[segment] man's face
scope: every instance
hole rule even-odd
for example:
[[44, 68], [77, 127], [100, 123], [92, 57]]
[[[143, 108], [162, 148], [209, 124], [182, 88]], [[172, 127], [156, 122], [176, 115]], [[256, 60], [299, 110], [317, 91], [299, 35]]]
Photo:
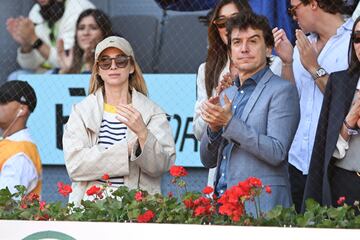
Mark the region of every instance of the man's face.
[[0, 103], [0, 128], [4, 130], [13, 122], [17, 115], [19, 110], [21, 109], [21, 105], [19, 102], [15, 101], [10, 101], [12, 102], [4, 103]]
[[266, 66], [266, 57], [271, 55], [271, 48], [266, 46], [262, 31], [257, 29], [249, 28], [245, 30], [233, 29], [231, 35], [231, 58], [233, 62], [235, 67], [238, 69], [240, 74], [250, 76], [254, 74], [261, 69]]
[[310, 32], [313, 30], [311, 29], [313, 25], [315, 20], [312, 19], [312, 13], [310, 5], [311, 4], [305, 5], [299, 0], [290, 0], [290, 7], [294, 21], [297, 21], [298, 24], [301, 29], [306, 33]]

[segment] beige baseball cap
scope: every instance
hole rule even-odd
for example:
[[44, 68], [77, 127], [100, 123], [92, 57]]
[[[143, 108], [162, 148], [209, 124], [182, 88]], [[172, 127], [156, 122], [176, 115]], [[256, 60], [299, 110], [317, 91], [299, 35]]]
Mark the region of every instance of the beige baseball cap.
[[134, 59], [135, 59], [133, 50], [129, 42], [125, 39], [121, 37], [115, 36], [111, 36], [106, 38], [97, 44], [95, 51], [95, 59], [97, 60], [100, 54], [106, 49], [112, 47], [120, 49], [123, 52], [128, 56], [130, 56]]

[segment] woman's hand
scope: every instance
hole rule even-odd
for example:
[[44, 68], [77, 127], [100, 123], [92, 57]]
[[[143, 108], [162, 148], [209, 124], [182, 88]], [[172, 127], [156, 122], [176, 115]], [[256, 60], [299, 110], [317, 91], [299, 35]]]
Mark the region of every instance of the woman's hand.
[[356, 95], [349, 112], [347, 115], [345, 119], [347, 123], [351, 127], [353, 128], [360, 127], [360, 91], [357, 90], [357, 91]]
[[60, 66], [60, 73], [68, 73], [71, 67], [73, 60], [73, 51], [72, 47], [69, 51], [67, 55], [64, 49], [64, 41], [61, 39], [60, 38], [57, 42], [57, 50], [58, 62]]
[[126, 104], [120, 104], [116, 107], [117, 109], [117, 113], [119, 114], [117, 118], [118, 120], [122, 122], [135, 133], [138, 137], [138, 139], [141, 149], [143, 149], [148, 133], [148, 130], [144, 122], [140, 112], [138, 111], [130, 104], [124, 105]]
[[85, 49], [84, 50], [83, 56], [82, 60], [84, 64], [90, 64], [92, 67], [94, 59], [94, 54], [96, 46], [99, 41], [96, 39], [92, 39], [88, 47]]
[[228, 73], [224, 75], [222, 80], [219, 81], [221, 82], [219, 82], [217, 87], [216, 88], [216, 95], [219, 96], [223, 90], [233, 85], [233, 79], [231, 74], [229, 73]]

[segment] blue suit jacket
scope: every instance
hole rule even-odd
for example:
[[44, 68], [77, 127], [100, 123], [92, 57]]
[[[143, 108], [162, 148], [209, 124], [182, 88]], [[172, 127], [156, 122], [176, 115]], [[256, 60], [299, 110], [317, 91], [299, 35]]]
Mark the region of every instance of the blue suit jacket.
[[[272, 189], [272, 195], [261, 195], [261, 210], [265, 212], [269, 211], [276, 205], [280, 204], [286, 207], [291, 205], [291, 198], [288, 175], [287, 155], [297, 127], [299, 119], [299, 100], [296, 88], [288, 81], [282, 79], [268, 70], [259, 82], [248, 101], [241, 116], [241, 119], [234, 117], [229, 121], [228, 125], [224, 127], [222, 135], [212, 142], [207, 133], [203, 135], [200, 148], [201, 160], [205, 167], [210, 168], [217, 166], [221, 160], [221, 156], [226, 140], [235, 144], [226, 170], [228, 188], [234, 185], [250, 176], [258, 177], [262, 180], [264, 185], [270, 185]], [[238, 88], [233, 86], [225, 90], [225, 94], [232, 100], [236, 94]], [[252, 205], [246, 206], [247, 212], [256, 212]]]

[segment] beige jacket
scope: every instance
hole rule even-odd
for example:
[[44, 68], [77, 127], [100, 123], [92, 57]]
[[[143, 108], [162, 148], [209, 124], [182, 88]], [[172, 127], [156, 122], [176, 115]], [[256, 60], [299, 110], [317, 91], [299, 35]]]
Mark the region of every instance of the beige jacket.
[[[63, 140], [64, 155], [66, 167], [71, 180], [73, 192], [70, 194], [69, 201], [78, 204], [85, 197], [85, 193], [88, 188], [95, 184], [100, 184], [93, 181], [102, 177], [106, 172], [111, 177], [124, 176], [125, 185], [132, 189], [140, 188], [147, 191], [151, 194], [160, 192], [160, 182], [162, 174], [168, 170], [175, 160], [175, 145], [170, 126], [167, 120], [165, 112], [157, 105], [150, 100], [145, 96], [134, 89], [132, 91], [132, 104], [142, 115], [144, 121], [149, 131], [148, 136], [143, 149], [139, 156], [135, 156], [135, 152], [139, 147], [136, 134], [128, 128], [127, 133], [127, 140], [117, 143], [105, 150], [97, 145], [98, 139], [98, 135], [103, 115], [103, 98], [102, 89], [98, 89], [96, 93], [88, 96], [79, 103], [74, 105], [67, 124], [65, 125]], [[128, 143], [133, 143], [132, 153], [128, 153]]]

